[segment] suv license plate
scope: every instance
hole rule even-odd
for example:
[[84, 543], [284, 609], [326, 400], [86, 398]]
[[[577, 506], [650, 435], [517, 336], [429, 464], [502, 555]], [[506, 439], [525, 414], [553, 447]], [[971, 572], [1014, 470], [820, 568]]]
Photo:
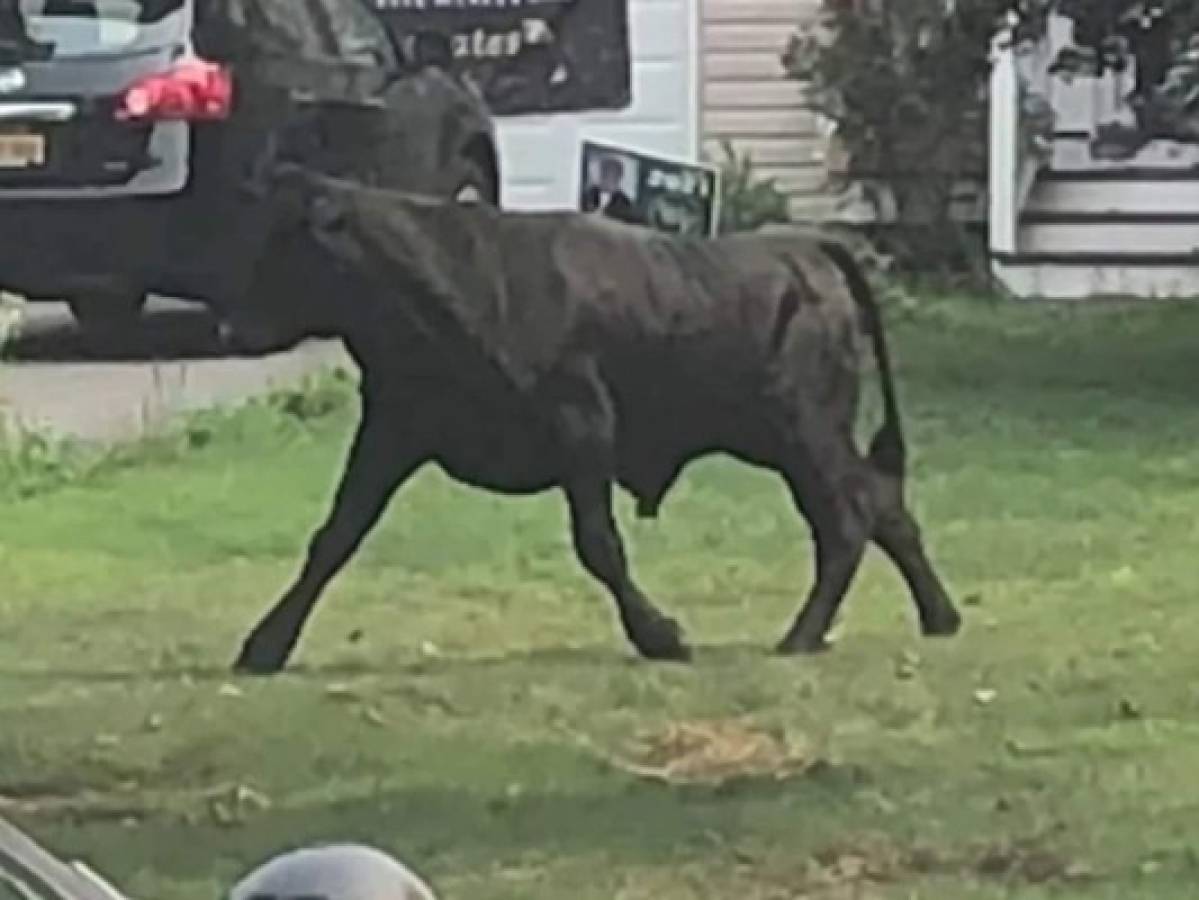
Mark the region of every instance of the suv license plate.
[[28, 168], [45, 164], [45, 136], [37, 134], [0, 134], [0, 169]]

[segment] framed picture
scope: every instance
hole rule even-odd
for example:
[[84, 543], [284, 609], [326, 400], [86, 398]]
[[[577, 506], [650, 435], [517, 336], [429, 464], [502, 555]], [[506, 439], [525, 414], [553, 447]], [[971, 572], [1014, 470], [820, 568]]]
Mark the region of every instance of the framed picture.
[[672, 234], [711, 237], [718, 232], [720, 187], [718, 170], [710, 166], [667, 158], [624, 147], [583, 140], [580, 155], [578, 205], [579, 211], [596, 214]]

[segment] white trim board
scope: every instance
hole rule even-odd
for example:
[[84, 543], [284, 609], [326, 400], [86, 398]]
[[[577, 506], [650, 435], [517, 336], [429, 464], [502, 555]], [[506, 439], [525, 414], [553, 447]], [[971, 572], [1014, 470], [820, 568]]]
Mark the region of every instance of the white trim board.
[[1083, 300], [1106, 297], [1157, 299], [1199, 299], [1199, 266], [1169, 265], [1086, 265], [1055, 263], [1016, 263], [993, 260], [991, 266], [994, 277], [1018, 299]]

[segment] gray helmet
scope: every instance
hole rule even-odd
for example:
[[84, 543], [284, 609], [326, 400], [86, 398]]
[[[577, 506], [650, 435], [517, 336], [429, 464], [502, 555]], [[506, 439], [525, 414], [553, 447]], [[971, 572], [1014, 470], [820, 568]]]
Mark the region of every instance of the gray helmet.
[[437, 900], [432, 890], [416, 875], [400, 862], [383, 852], [366, 846], [351, 844], [338, 844], [301, 849], [276, 856], [248, 874], [230, 892], [227, 900]]

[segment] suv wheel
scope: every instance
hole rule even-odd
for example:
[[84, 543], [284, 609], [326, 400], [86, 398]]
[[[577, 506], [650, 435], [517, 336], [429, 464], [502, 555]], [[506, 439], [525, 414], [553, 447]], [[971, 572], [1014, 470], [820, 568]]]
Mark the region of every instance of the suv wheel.
[[84, 331], [111, 331], [136, 324], [142, 315], [147, 299], [145, 293], [127, 293], [97, 294], [82, 295], [68, 298], [67, 303], [76, 322]]

